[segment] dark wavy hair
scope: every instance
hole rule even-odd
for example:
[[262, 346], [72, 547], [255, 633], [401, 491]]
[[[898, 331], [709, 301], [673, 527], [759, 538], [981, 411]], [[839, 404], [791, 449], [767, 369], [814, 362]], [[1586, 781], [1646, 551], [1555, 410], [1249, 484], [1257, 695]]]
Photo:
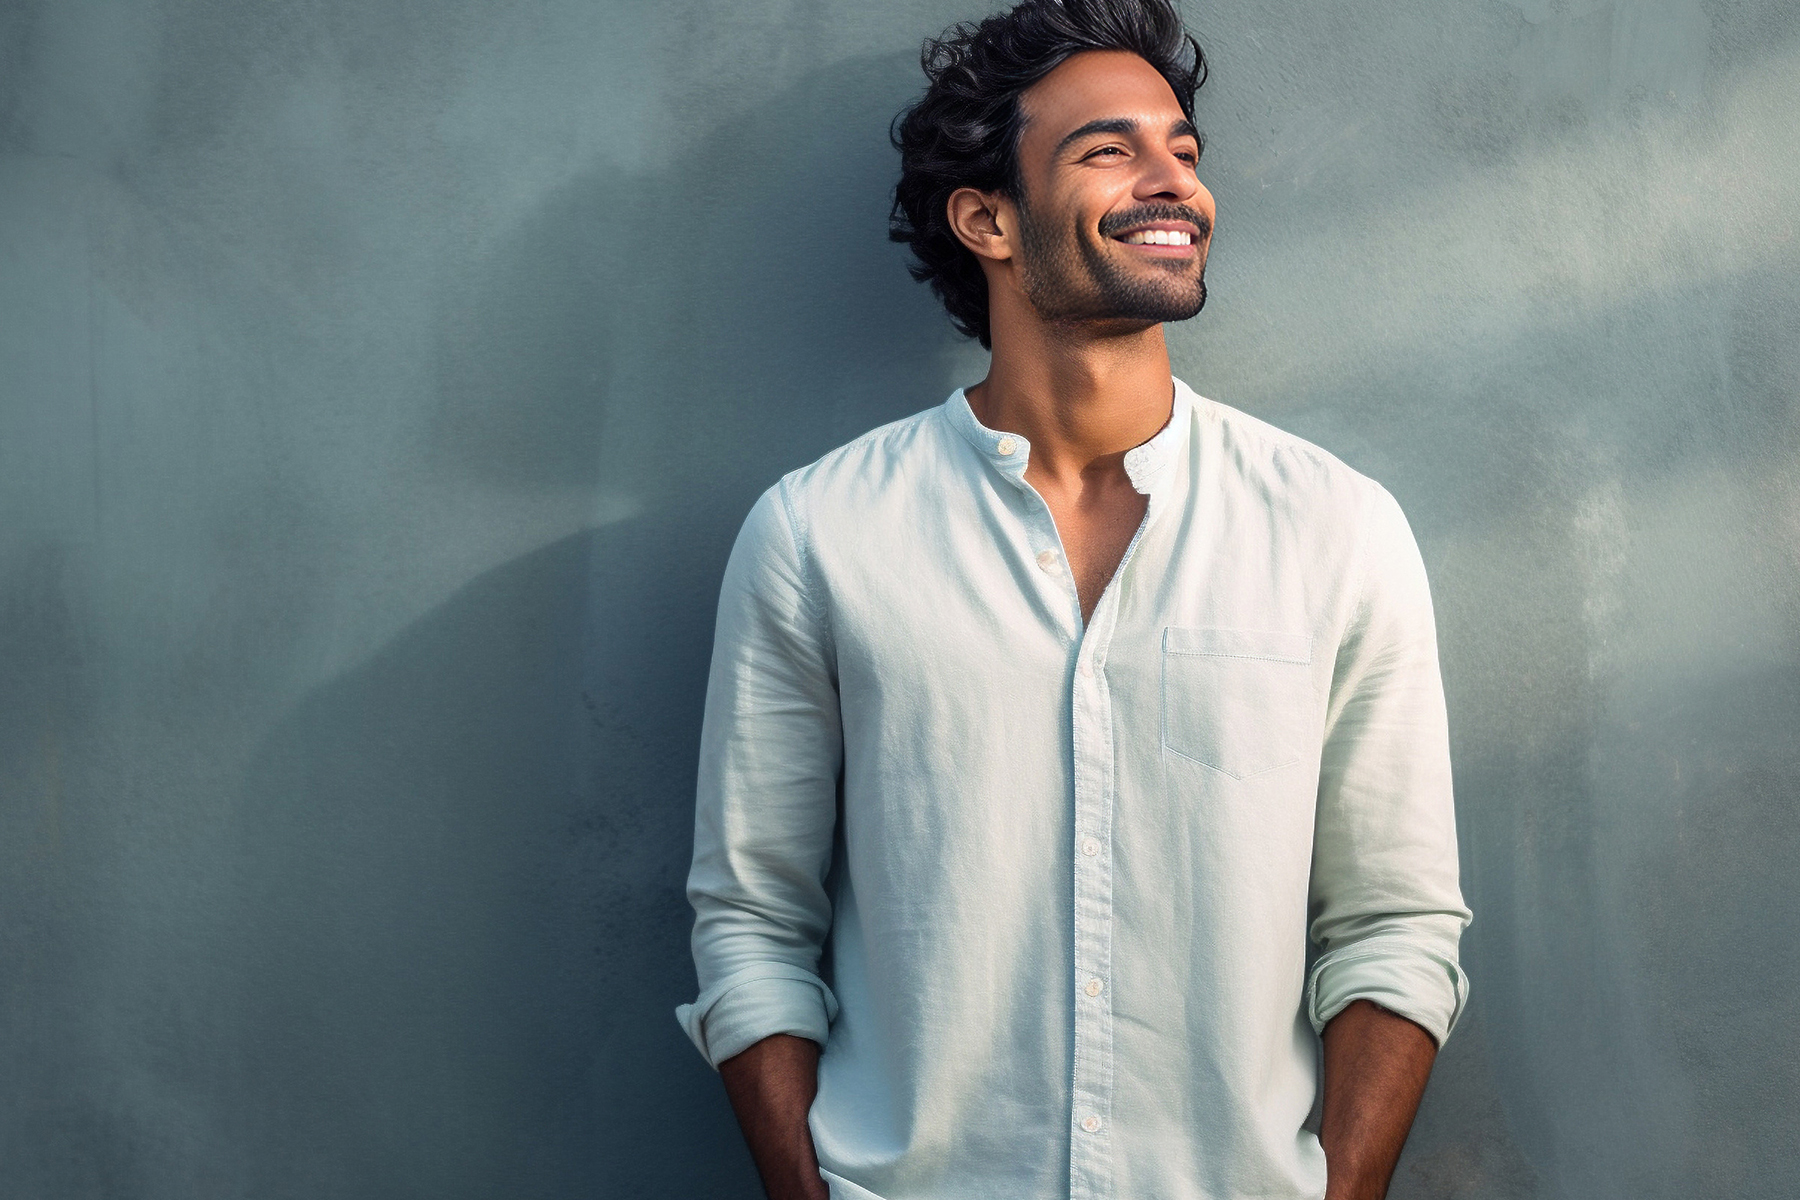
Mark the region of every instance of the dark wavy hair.
[[1168, 82], [1186, 118], [1194, 120], [1194, 94], [1205, 81], [1208, 66], [1196, 40], [1186, 32], [1171, 0], [1025, 0], [1011, 10], [976, 23], [962, 22], [923, 44], [920, 63], [930, 83], [921, 97], [895, 117], [889, 135], [901, 158], [901, 176], [893, 192], [889, 237], [910, 245], [915, 261], [908, 267], [915, 280], [929, 283], [959, 331], [991, 349], [987, 281], [974, 255], [957, 239], [947, 220], [949, 194], [962, 187], [999, 192], [1018, 202], [1023, 196], [1016, 148], [1023, 123], [1020, 94], [1072, 55], [1086, 50], [1124, 50], [1146, 59]]

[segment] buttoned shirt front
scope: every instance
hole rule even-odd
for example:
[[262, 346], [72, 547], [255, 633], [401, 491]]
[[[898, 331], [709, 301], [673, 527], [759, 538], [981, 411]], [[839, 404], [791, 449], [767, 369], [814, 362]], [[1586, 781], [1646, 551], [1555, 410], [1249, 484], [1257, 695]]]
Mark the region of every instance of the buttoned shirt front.
[[810, 1125], [822, 1170], [837, 1200], [1319, 1198], [1325, 1160], [1310, 1124], [1318, 1079], [1318, 1029], [1354, 998], [1369, 998], [1445, 1038], [1467, 997], [1456, 946], [1469, 917], [1459, 891], [1445, 711], [1426, 576], [1411, 532], [1390, 494], [1322, 450], [1173, 382], [1169, 423], [1124, 458], [1132, 484], [1149, 498], [1145, 518], [1087, 622], [1049, 509], [1024, 478], [1031, 448], [1024, 436], [981, 426], [959, 389], [941, 406], [876, 430], [779, 481], [749, 513], [725, 573], [705, 712], [690, 897], [700, 995], [677, 1016], [714, 1065], [775, 1032], [808, 1036], [824, 1046]]

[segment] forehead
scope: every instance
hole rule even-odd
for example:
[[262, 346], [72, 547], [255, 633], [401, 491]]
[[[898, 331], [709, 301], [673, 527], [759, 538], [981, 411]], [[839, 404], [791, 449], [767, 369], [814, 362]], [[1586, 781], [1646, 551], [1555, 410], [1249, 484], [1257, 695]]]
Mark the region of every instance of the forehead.
[[1070, 57], [1021, 94], [1020, 103], [1025, 124], [1020, 143], [1021, 153], [1046, 153], [1070, 132], [1094, 120], [1117, 118], [1135, 119], [1141, 128], [1162, 130], [1185, 117], [1171, 87], [1148, 61], [1127, 51], [1085, 51]]

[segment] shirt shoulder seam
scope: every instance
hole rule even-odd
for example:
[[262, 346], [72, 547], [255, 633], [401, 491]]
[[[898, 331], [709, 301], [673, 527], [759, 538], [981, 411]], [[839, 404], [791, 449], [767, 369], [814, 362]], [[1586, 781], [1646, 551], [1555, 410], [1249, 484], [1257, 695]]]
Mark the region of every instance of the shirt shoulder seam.
[[944, 405], [940, 404], [879, 425], [827, 451], [811, 462], [789, 473], [784, 479], [807, 475], [834, 459], [855, 451], [876, 440], [898, 434], [909, 428], [921, 425], [936, 415], [940, 415]]
[[1204, 418], [1217, 421], [1234, 429], [1238, 436], [1247, 436], [1268, 444], [1276, 453], [1285, 452], [1304, 459], [1327, 471], [1342, 472], [1357, 481], [1376, 482], [1326, 448], [1249, 413], [1213, 399], [1195, 394], [1195, 408]]
[[[1380, 493], [1384, 490], [1377, 481], [1358, 474], [1360, 499], [1356, 519], [1352, 601], [1347, 610], [1344, 633], [1367, 610], [1369, 598], [1369, 558], [1370, 526], [1374, 516], [1372, 509]], [[1339, 638], [1340, 649], [1344, 640], [1342, 632]]]
[[835, 645], [829, 611], [824, 602], [822, 580], [818, 577], [816, 560], [811, 551], [809, 531], [798, 510], [791, 483], [794, 472], [778, 481], [777, 492], [795, 551], [799, 570], [802, 600], [820, 632], [822, 652], [835, 680]]

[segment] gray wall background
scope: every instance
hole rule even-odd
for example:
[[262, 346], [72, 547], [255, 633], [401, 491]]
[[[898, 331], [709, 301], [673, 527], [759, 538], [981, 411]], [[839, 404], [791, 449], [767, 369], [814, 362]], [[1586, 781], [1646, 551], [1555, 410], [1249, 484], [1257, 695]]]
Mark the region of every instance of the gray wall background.
[[[872, 425], [930, 405], [983, 371], [883, 239], [890, 116], [916, 89], [918, 39], [978, 10], [948, 0], [628, 4], [593, 0], [5, 0], [0, 5], [0, 1192], [10, 1197], [752, 1197], [754, 1182], [717, 1085], [670, 1015], [692, 988], [681, 887], [690, 841], [692, 767], [717, 579], [738, 521], [767, 482]], [[1208, 311], [1171, 334], [1180, 373], [1199, 390], [1312, 438], [1388, 484], [1410, 513], [1435, 581], [1457, 766], [1474, 1004], [1442, 1060], [1394, 1191], [1409, 1198], [1789, 1197], [1800, 1193], [1800, 892], [1800, 326], [1800, 6], [1790, 0], [1251, 0], [1188, 8], [1216, 69], [1201, 101], [1220, 216]]]

